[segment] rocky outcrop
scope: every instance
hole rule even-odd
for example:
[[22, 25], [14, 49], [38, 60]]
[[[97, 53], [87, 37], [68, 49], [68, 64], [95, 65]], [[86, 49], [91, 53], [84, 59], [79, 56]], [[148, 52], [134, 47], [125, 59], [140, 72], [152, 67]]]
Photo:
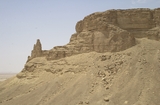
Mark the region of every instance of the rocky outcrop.
[[153, 28], [149, 30], [146, 32], [147, 38], [155, 40], [158, 40], [159, 42], [160, 38], [160, 27], [157, 27]]
[[42, 48], [41, 43], [39, 39], [37, 39], [37, 43], [34, 45], [31, 55], [32, 58], [39, 57], [42, 55]]
[[47, 51], [43, 51], [41, 47], [41, 43], [38, 39], [37, 42], [34, 46], [31, 56], [29, 59], [30, 60], [36, 57], [46, 57], [47, 60], [54, 60], [66, 57], [77, 54], [91, 52], [93, 51], [101, 53], [108, 52], [116, 52], [124, 50], [131, 47], [135, 45], [135, 38], [141, 38], [146, 37], [152, 39], [159, 40], [159, 29], [160, 23], [159, 19], [160, 15], [160, 9], [158, 8], [153, 10], [140, 8], [142, 9], [138, 9], [116, 10], [110, 10], [102, 12], [97, 12], [87, 16], [84, 19], [77, 22], [76, 27], [76, 33], [71, 36], [70, 41], [69, 43], [64, 46], [57, 46], [52, 49]]
[[28, 58], [27, 62], [32, 59], [36, 57], [41, 57], [43, 55], [42, 52], [42, 47], [41, 43], [39, 39], [38, 38], [36, 44], [34, 44], [33, 49], [31, 52], [31, 56], [28, 56]]
[[130, 35], [130, 33], [117, 27], [118, 26], [109, 25], [109, 23], [105, 33], [100, 31], [83, 31], [79, 33], [76, 33], [72, 35], [70, 41], [67, 45], [63, 46], [56, 47], [49, 51], [49, 55], [48, 53], [47, 58], [48, 60], [52, 60], [62, 58], [68, 56], [74, 55], [76, 54], [85, 53], [89, 52], [94, 51], [101, 53], [108, 52], [115, 52], [124, 50], [133, 46], [134, 44], [135, 46], [135, 41], [134, 37]]
[[126, 30], [136, 37], [146, 37], [145, 32], [147, 31], [145, 30], [151, 29], [155, 27], [160, 26], [160, 8], [155, 9], [153, 10], [146, 8], [140, 8], [138, 9], [117, 10], [108, 10], [104, 12], [100, 12], [94, 13], [90, 15], [89, 15], [82, 20], [78, 22], [76, 26], [76, 30], [78, 33], [84, 31], [90, 30], [91, 31], [95, 30], [102, 31], [106, 30], [106, 26], [107, 24], [111, 24], [117, 26], [122, 29]]
[[80, 33], [76, 34], [75, 34], [71, 37], [71, 41], [70, 41], [69, 45], [75, 45], [76, 50], [78, 50], [75, 52], [79, 52], [81, 53], [93, 51], [100, 52], [100, 53], [107, 52], [114, 52], [123, 50], [128, 48], [134, 45], [135, 44], [135, 40], [130, 34], [130, 33], [117, 27], [112, 25], [108, 25], [108, 29], [106, 29], [106, 34], [100, 31], [84, 31]]
[[[43, 50], [39, 39], [35, 45], [29, 58], [22, 71], [14, 77], [10, 79], [0, 83], [0, 105], [16, 105], [20, 103], [23, 105], [67, 105], [73, 105], [85, 104], [96, 105], [159, 105], [160, 89], [159, 81], [160, 69], [160, 45], [159, 41], [160, 37], [160, 28], [159, 23], [160, 9], [156, 9], [152, 10], [148, 9], [130, 9], [128, 10], [111, 10], [92, 14], [79, 21], [76, 26], [76, 33], [72, 35], [69, 43], [64, 46], [57, 46], [50, 50]], [[136, 46], [134, 42], [139, 42]]]

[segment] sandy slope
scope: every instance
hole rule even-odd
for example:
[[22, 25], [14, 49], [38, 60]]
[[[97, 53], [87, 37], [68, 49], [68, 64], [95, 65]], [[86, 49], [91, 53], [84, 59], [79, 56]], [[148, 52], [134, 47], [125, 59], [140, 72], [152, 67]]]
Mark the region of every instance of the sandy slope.
[[27, 65], [31, 65], [38, 61], [39, 64], [36, 69], [32, 72], [26, 72], [27, 77], [19, 79], [15, 77], [0, 83], [0, 105], [81, 105], [132, 105], [158, 105], [160, 102], [159, 98], [160, 96], [160, 58], [160, 42], [143, 38], [145, 39], [137, 39], [137, 45], [131, 48], [121, 52], [113, 53], [98, 53], [94, 52], [81, 54], [57, 60], [51, 61], [46, 61], [45, 58], [36, 58], [30, 61]]

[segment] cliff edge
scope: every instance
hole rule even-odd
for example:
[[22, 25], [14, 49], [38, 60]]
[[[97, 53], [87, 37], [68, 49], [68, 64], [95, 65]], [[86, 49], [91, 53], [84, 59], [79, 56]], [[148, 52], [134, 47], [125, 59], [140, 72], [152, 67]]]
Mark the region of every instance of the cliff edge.
[[71, 36], [70, 41], [69, 43], [64, 46], [57, 46], [50, 50], [46, 51], [42, 51], [41, 44], [39, 40], [37, 40], [37, 42], [34, 46], [33, 50], [31, 54], [31, 57], [29, 57], [28, 61], [36, 57], [46, 57], [47, 60], [54, 60], [66, 57], [73, 55], [90, 52], [94, 51], [97, 52], [101, 53], [108, 52], [115, 52], [122, 51], [135, 45], [136, 44], [135, 39], [136, 38], [143, 38], [145, 37], [150, 39], [159, 40], [160, 38], [159, 25], [160, 27], [160, 9], [158, 8], [153, 10], [145, 8], [141, 8], [139, 9], [115, 10], [109, 10], [102, 12], [97, 12], [89, 15], [84, 18], [84, 19], [77, 22], [76, 27], [76, 33]]

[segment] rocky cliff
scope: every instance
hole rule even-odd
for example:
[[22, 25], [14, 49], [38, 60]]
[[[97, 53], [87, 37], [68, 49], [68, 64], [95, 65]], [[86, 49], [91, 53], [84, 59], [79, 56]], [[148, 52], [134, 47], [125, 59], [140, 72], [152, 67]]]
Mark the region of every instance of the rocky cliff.
[[42, 51], [40, 42], [38, 39], [31, 54], [31, 57], [29, 57], [28, 61], [33, 58], [38, 57], [42, 57], [42, 56], [46, 57], [47, 60], [54, 60], [58, 59], [77, 54], [91, 52], [93, 51], [102, 53], [107, 52], [116, 52], [124, 50], [131, 47], [135, 45], [135, 38], [142, 38], [146, 37], [152, 39], [159, 40], [160, 38], [160, 34], [158, 30], [160, 25], [160, 9], [158, 8], [153, 10], [149, 9], [142, 9], [144, 8], [139, 9], [117, 10], [106, 10], [108, 11], [94, 13], [85, 17], [84, 19], [76, 23], [76, 33], [72, 35], [69, 43], [64, 46], [58, 46], [53, 48], [53, 49], [46, 51]]
[[129, 9], [125, 10], [110, 10], [103, 12], [98, 12], [87, 16], [76, 24], [76, 32], [71, 37], [69, 43], [64, 46], [57, 46], [50, 50], [42, 50], [42, 46], [40, 40], [37, 40], [23, 70], [14, 77], [4, 82], [0, 82], [0, 105], [20, 105], [18, 104], [27, 105], [81, 105], [145, 105], [158, 105], [160, 102], [159, 98], [160, 96], [160, 87], [159, 83], [160, 79], [160, 28], [160, 9], [156, 9], [152, 10], [148, 9]]

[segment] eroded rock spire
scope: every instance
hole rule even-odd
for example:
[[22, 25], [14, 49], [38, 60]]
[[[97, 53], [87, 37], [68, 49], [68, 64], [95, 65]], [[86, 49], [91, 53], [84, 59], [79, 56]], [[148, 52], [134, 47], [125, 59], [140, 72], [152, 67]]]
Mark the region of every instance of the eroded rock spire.
[[37, 39], [36, 45], [35, 43], [31, 54], [32, 59], [33, 58], [36, 57], [40, 57], [42, 54], [42, 48], [41, 43], [39, 39]]
[[42, 47], [41, 43], [39, 39], [38, 38], [36, 44], [34, 44], [33, 49], [31, 52], [31, 56], [28, 57], [28, 61], [36, 57], [41, 57], [42, 55]]

